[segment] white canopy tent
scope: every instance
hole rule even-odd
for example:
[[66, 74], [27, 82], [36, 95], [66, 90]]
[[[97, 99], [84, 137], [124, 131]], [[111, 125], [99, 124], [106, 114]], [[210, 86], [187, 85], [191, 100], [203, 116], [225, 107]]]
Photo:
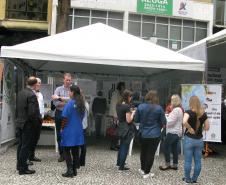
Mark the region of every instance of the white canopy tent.
[[10, 58], [17, 58], [24, 59], [24, 62], [37, 70], [57, 71], [80, 72], [101, 74], [145, 76], [150, 75], [171, 69], [198, 71], [205, 71], [205, 62], [187, 57], [183, 55], [144, 40], [121, 31], [103, 24], [98, 23], [91, 25], [76, 29], [62, 33], [9, 47], [1, 47], [1, 57]]

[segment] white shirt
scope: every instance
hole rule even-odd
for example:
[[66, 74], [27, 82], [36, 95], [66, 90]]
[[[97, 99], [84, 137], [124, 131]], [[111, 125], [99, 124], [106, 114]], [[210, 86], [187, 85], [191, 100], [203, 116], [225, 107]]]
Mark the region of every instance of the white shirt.
[[168, 133], [177, 134], [180, 138], [182, 135], [182, 128], [183, 116], [183, 112], [181, 108], [179, 107], [177, 107], [173, 109], [172, 112], [169, 113], [169, 115], [167, 119], [166, 129], [166, 133]]
[[85, 101], [85, 112], [84, 117], [82, 121], [83, 129], [86, 129], [88, 126], [88, 121], [89, 109], [89, 105], [87, 101]]
[[38, 100], [40, 113], [42, 117], [43, 119], [44, 117], [45, 110], [44, 107], [44, 100], [43, 96], [41, 92], [36, 92], [37, 100]]

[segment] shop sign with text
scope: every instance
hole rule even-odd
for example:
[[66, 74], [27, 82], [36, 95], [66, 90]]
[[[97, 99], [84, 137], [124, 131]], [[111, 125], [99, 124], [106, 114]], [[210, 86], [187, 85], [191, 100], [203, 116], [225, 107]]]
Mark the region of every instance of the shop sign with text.
[[174, 0], [137, 0], [137, 12], [142, 13], [158, 14], [163, 15], [172, 15], [172, 11], [173, 7], [172, 6], [172, 1]]

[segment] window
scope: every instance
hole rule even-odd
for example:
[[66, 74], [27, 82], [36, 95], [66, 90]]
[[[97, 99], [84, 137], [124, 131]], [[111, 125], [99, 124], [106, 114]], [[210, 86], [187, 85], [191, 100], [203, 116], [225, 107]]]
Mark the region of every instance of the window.
[[7, 0], [6, 3], [6, 17], [12, 19], [31, 20], [43, 21], [47, 21], [47, 14], [48, 4], [48, 0]]
[[74, 29], [92, 24], [98, 23], [99, 22], [111, 26], [120, 30], [123, 30], [123, 19], [124, 15], [123, 12], [115, 12], [96, 10], [78, 9], [72, 9], [72, 13], [68, 16], [72, 17], [72, 20], [71, 20], [73, 24], [69, 25], [70, 27], [68, 28], [73, 29]]

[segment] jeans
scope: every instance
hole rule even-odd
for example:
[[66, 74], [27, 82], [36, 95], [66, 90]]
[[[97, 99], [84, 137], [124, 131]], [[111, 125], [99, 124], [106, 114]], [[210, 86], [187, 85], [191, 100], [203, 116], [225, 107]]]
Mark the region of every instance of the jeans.
[[166, 166], [169, 166], [170, 164], [170, 154], [172, 150], [173, 158], [173, 166], [177, 167], [176, 166], [178, 165], [178, 148], [179, 136], [177, 134], [167, 133], [164, 144], [164, 154], [165, 158]]
[[61, 141], [61, 124], [62, 118], [61, 114], [62, 116], [62, 111], [56, 110], [55, 113], [55, 123], [57, 134], [58, 149], [59, 151], [60, 156], [64, 155], [63, 154], [63, 149], [60, 145]]
[[[194, 139], [187, 136], [185, 136], [184, 139], [184, 161], [185, 159], [184, 166], [184, 172], [185, 180], [188, 182], [193, 181], [197, 181], [199, 175], [201, 171], [201, 163], [203, 144], [203, 139]], [[190, 176], [191, 174], [191, 172], [192, 158], [194, 158], [194, 172], [192, 177]]]
[[126, 159], [127, 157], [128, 152], [129, 148], [129, 145], [131, 145], [123, 141], [123, 139], [121, 139], [120, 142], [120, 148], [118, 152], [117, 163], [117, 164], [119, 167], [120, 168], [124, 168]]
[[140, 155], [141, 167], [141, 171], [142, 169], [145, 173], [146, 174], [150, 173], [150, 171], [152, 167], [154, 160], [155, 153], [157, 149], [160, 139], [160, 137], [156, 138], [142, 138], [142, 137], [140, 138], [141, 144], [141, 151]]

